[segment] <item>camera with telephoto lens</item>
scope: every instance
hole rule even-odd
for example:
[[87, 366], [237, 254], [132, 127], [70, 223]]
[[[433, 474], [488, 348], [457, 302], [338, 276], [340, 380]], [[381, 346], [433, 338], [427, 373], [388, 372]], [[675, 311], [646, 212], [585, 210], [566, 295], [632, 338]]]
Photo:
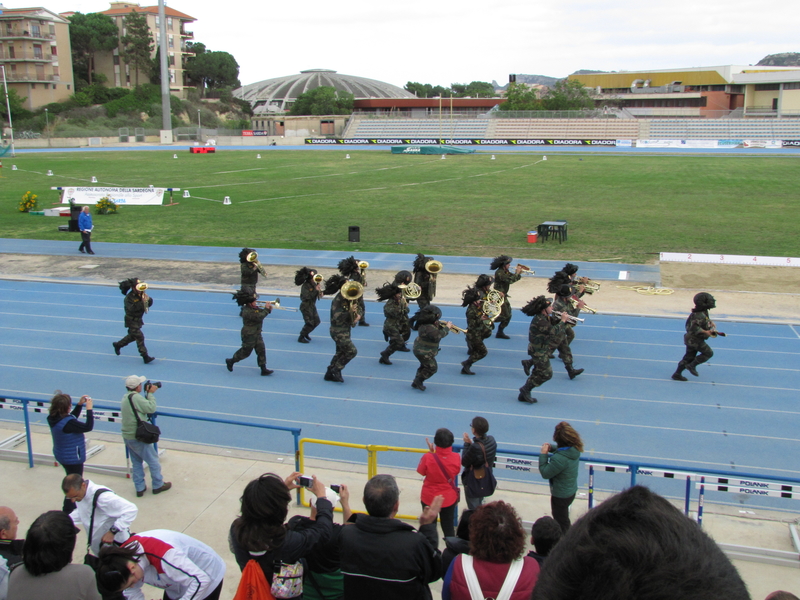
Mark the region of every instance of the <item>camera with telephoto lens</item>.
[[148, 390], [151, 385], [161, 389], [162, 385], [162, 382], [158, 381], [152, 381], [148, 380], [145, 384], [144, 389], [145, 391]]

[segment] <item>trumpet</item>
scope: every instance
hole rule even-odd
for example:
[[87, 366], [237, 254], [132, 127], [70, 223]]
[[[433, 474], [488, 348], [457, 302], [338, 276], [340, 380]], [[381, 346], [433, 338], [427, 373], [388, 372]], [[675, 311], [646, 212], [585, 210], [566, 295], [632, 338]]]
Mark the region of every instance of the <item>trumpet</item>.
[[416, 299], [420, 297], [421, 293], [421, 288], [417, 283], [411, 282], [402, 289], [403, 295], [406, 299]]
[[592, 294], [600, 290], [601, 283], [587, 278], [583, 278], [582, 280], [577, 283], [584, 286], [585, 293]]
[[257, 252], [253, 251], [247, 255], [246, 260], [254, 265], [262, 276], [267, 277], [267, 272], [258, 260], [258, 256]]
[[426, 271], [432, 274], [436, 274], [440, 272], [443, 268], [443, 264], [439, 261], [435, 260], [431, 260], [425, 263], [425, 267]]
[[582, 311], [587, 312], [591, 314], [596, 314], [597, 310], [592, 308], [585, 304], [581, 307], [578, 306], [579, 302], [576, 298], [572, 297], [570, 300], [571, 306], [574, 308], [578, 308]]
[[[567, 315], [570, 322], [574, 323], [583, 322], [586, 320], [581, 318], [580, 318], [572, 316], [573, 315]], [[552, 314], [560, 318], [563, 313], [558, 311], [553, 311]]]
[[519, 264], [514, 269], [516, 272], [516, 268], [520, 268], [521, 272], [519, 274], [522, 276], [535, 276], [535, 271], [531, 270], [527, 265]]
[[467, 329], [463, 329], [451, 323], [449, 324], [445, 323], [445, 324], [451, 332], [452, 332], [456, 334], [465, 333], [465, 335], [468, 331]]

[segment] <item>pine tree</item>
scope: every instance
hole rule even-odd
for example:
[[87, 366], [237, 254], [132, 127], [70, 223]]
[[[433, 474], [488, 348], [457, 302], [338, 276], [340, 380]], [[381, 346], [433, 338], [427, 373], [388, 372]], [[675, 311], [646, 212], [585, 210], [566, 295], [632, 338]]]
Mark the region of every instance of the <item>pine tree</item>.
[[154, 46], [151, 33], [147, 23], [147, 15], [132, 10], [130, 14], [124, 18], [125, 35], [120, 38], [121, 45], [120, 54], [121, 59], [127, 63], [129, 67], [135, 71], [135, 85], [139, 86], [139, 71], [149, 73], [151, 66], [151, 56]]

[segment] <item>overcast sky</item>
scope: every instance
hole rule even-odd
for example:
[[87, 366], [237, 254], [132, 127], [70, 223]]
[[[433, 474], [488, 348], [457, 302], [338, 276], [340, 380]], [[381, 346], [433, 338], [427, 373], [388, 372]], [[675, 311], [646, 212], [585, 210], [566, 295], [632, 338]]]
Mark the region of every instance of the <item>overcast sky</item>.
[[[188, 29], [211, 50], [229, 51], [240, 65], [240, 80], [245, 84], [319, 67], [384, 81], [402, 87], [409, 81], [442, 85], [480, 81], [507, 83], [508, 73], [537, 74], [561, 78], [579, 69], [610, 70], [631, 70], [755, 63], [767, 54], [800, 50], [797, 32], [800, 4], [795, 0], [760, 3], [749, 0], [547, 0], [442, 1], [418, 0], [378, 3], [365, 0], [310, 0], [292, 3], [262, 2], [238, 0], [170, 0], [168, 5], [197, 19]], [[55, 12], [74, 10], [86, 13], [106, 10], [110, 3], [100, 0], [44, 0], [44, 7]], [[36, 3], [1, 0], [8, 8], [32, 6]], [[157, 4], [157, 0], [141, 1], [144, 6]]]

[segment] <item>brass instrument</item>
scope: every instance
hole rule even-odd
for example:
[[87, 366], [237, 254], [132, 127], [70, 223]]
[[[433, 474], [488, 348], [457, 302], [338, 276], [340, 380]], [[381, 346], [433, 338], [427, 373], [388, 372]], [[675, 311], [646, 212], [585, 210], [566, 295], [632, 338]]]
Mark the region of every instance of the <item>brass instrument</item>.
[[[582, 322], [586, 321], [584, 319], [572, 316], [567, 314], [569, 321], [573, 323]], [[558, 311], [553, 311], [552, 314], [560, 318], [563, 313]]]
[[579, 285], [583, 285], [585, 293], [592, 294], [600, 290], [601, 283], [587, 278], [584, 278], [578, 282]]
[[496, 290], [492, 289], [487, 294], [482, 303], [482, 310], [492, 324], [500, 315], [502, 310], [502, 306], [505, 301], [504, 295]]
[[246, 260], [254, 265], [262, 276], [267, 277], [267, 272], [258, 260], [258, 256], [257, 252], [253, 251], [247, 255]]
[[417, 283], [411, 282], [402, 289], [403, 295], [406, 299], [416, 299], [420, 297], [421, 293], [421, 288]]
[[443, 268], [443, 264], [439, 261], [435, 260], [431, 260], [425, 263], [425, 267], [426, 271], [434, 275], [439, 273]]
[[369, 267], [369, 263], [366, 261], [363, 260], [358, 262], [358, 266], [362, 271], [368, 269]]
[[272, 303], [272, 308], [275, 309], [294, 312], [297, 312], [298, 308], [285, 307], [281, 306], [279, 297], [278, 299], [277, 297]]
[[466, 334], [468, 330], [467, 329], [463, 329], [453, 324], [449, 324], [449, 325], [445, 323], [449, 330], [453, 333], [457, 334], [464, 333]]
[[515, 267], [514, 271], [518, 266], [521, 270], [520, 275], [523, 276], [535, 276], [535, 271], [531, 270], [527, 265], [519, 264]]
[[711, 334], [710, 332], [711, 337], [727, 337], [727, 333], [717, 331], [716, 326], [716, 324], [712, 321], [710, 321], [711, 329], [710, 328]]
[[354, 281], [348, 281], [341, 287], [340, 292], [341, 296], [350, 303], [349, 309], [353, 316], [352, 326], [356, 325], [358, 315], [358, 300], [363, 296], [364, 288], [362, 284]]
[[313, 280], [316, 284], [318, 284], [322, 282], [324, 278], [321, 274], [318, 273], [314, 275]]
[[587, 312], [591, 314], [596, 314], [597, 310], [592, 308], [585, 304], [583, 307], [578, 308], [579, 299], [578, 301], [575, 297], [571, 297], [570, 302], [572, 307]]

